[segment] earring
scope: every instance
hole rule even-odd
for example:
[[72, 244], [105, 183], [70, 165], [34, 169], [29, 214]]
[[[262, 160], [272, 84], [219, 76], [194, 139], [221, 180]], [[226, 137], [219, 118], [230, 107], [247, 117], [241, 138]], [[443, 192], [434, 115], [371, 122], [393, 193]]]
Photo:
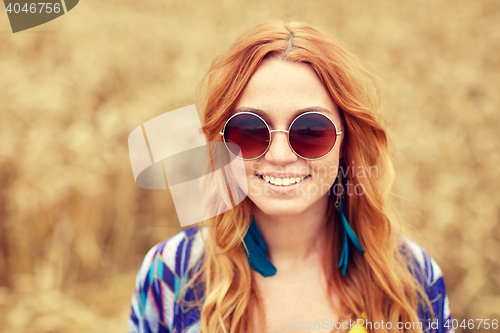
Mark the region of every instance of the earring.
[[[357, 236], [350, 226], [345, 216], [343, 208], [344, 208], [344, 199], [343, 195], [344, 191], [342, 187], [342, 193], [339, 195], [337, 195], [335, 206], [340, 216], [342, 222], [343, 228], [343, 243], [338, 268], [342, 267], [342, 275], [345, 276], [347, 268], [349, 256], [349, 243], [348, 239], [350, 239], [353, 244], [358, 251], [364, 256], [364, 251]], [[339, 173], [338, 181], [343, 187], [342, 180]]]
[[277, 270], [270, 260], [267, 257], [267, 249], [266, 245], [258, 228], [252, 217], [252, 219], [247, 233], [244, 237], [244, 242], [248, 250], [247, 255], [250, 267], [259, 273], [264, 277], [274, 276], [277, 272]]

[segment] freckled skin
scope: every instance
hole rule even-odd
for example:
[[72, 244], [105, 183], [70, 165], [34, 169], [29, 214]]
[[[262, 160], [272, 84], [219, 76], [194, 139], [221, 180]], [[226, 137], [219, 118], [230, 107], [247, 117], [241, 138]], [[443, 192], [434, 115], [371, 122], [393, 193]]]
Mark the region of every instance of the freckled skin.
[[[291, 321], [306, 322], [338, 321], [338, 314], [330, 307], [329, 298], [338, 304], [336, 295], [327, 295], [326, 283], [321, 264], [321, 246], [316, 246], [318, 235], [323, 234], [323, 223], [328, 204], [328, 190], [335, 182], [339, 161], [339, 153], [343, 135], [338, 137], [335, 147], [326, 157], [313, 161], [308, 161], [297, 156], [289, 147], [286, 133], [276, 132], [272, 135], [272, 143], [265, 155], [253, 161], [245, 161], [245, 165], [249, 191], [248, 196], [255, 205], [254, 213], [268, 247], [268, 255], [279, 272], [275, 276], [266, 278], [255, 272], [253, 274], [263, 300], [266, 317], [266, 333], [297, 332], [298, 327], [292, 325]], [[326, 113], [335, 123], [338, 130], [342, 130], [337, 107], [314, 71], [307, 65], [272, 59], [263, 62], [249, 82], [235, 108], [252, 108], [261, 110], [266, 113], [265, 119], [271, 129], [287, 129], [294, 118], [297, 110], [314, 107], [321, 107], [331, 111]], [[264, 193], [266, 184], [256, 174], [256, 170], [262, 173], [269, 172], [289, 172], [312, 176], [305, 180], [301, 191], [289, 195]], [[310, 330], [303, 328], [299, 332], [331, 332], [331, 327]], [[258, 319], [255, 319], [255, 332], [259, 332]]]
[[[322, 211], [326, 209], [328, 199], [327, 190], [334, 184], [339, 161], [339, 152], [341, 144], [342, 135], [338, 137], [334, 149], [324, 158], [313, 161], [308, 161], [297, 156], [289, 147], [286, 133], [276, 131], [272, 136], [272, 143], [265, 155], [255, 160], [245, 162], [249, 192], [248, 196], [264, 214], [275, 216], [289, 216], [301, 214], [308, 214], [312, 211], [317, 210]], [[337, 129], [341, 130], [338, 109], [314, 71], [307, 65], [287, 62], [275, 59], [271, 59], [263, 62], [251, 79], [235, 108], [245, 107], [262, 110], [267, 113], [266, 121], [271, 129], [282, 129], [287, 130], [297, 110], [312, 107], [320, 107], [330, 110], [332, 113], [325, 113], [335, 122]], [[255, 176], [256, 170], [263, 172], [294, 172], [311, 175], [302, 191], [288, 195], [273, 195], [265, 191], [264, 187], [259, 178]]]

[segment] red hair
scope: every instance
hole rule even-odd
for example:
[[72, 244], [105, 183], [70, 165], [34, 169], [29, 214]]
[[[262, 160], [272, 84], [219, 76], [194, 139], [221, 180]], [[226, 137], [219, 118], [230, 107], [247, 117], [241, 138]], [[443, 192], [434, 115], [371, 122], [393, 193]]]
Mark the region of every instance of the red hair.
[[[357, 58], [339, 43], [310, 25], [295, 22], [286, 24], [272, 21], [257, 26], [242, 35], [228, 51], [215, 59], [205, 79], [204, 94], [201, 107], [204, 113], [204, 131], [209, 141], [221, 141], [219, 133], [235, 106], [237, 100], [263, 59], [276, 57], [285, 61], [305, 63], [313, 68], [339, 108], [345, 135], [341, 149], [340, 170], [376, 170], [377, 176], [358, 177], [355, 172], [346, 172], [342, 182], [362, 186], [364, 195], [345, 196], [347, 218], [366, 252], [363, 256], [353, 250], [346, 276], [342, 276], [337, 266], [342, 242], [340, 222], [333, 206], [336, 197], [331, 197], [328, 215], [328, 238], [323, 265], [329, 291], [338, 295], [342, 305], [340, 312], [341, 320], [360, 318], [363, 311], [371, 322], [391, 321], [395, 330], [398, 322], [419, 322], [417, 311], [420, 296], [428, 307], [428, 299], [408, 269], [407, 259], [400, 253], [401, 238], [394, 230], [386, 213], [386, 198], [393, 179], [393, 169], [388, 153], [386, 133], [378, 113], [378, 95], [374, 77], [364, 69]], [[260, 309], [259, 314], [263, 329], [265, 320], [259, 293], [252, 278], [242, 239], [249, 227], [252, 205], [248, 198], [231, 210], [212, 219], [208, 231], [202, 274], [206, 288], [201, 315], [201, 331], [206, 333], [229, 332], [252, 332], [252, 315], [255, 305]], [[421, 332], [421, 329], [411, 329], [410, 332]], [[379, 332], [389, 331], [381, 328]]]

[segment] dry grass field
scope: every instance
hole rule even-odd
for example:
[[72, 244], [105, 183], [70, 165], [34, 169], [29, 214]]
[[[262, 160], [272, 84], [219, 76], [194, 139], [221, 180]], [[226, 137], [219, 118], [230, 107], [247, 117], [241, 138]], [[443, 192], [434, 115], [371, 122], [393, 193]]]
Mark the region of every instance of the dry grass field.
[[134, 128], [155, 116], [195, 102], [195, 89], [215, 56], [227, 48], [240, 33], [256, 23], [273, 18], [306, 21], [343, 40], [383, 82], [383, 110], [391, 135], [391, 146], [397, 174], [392, 201], [408, 233], [436, 259], [445, 274], [453, 316], [458, 319], [500, 318], [500, 114], [500, 1], [428, 0], [414, 1], [362, 0], [302, 1], [288, 0], [239, 2], [226, 0], [182, 1], [83, 0], [67, 15], [34, 29], [12, 35], [3, 4], [0, 13], [0, 333], [125, 332], [135, 275], [146, 250], [180, 229], [169, 190], [141, 190], [135, 185], [128, 156], [127, 137]]

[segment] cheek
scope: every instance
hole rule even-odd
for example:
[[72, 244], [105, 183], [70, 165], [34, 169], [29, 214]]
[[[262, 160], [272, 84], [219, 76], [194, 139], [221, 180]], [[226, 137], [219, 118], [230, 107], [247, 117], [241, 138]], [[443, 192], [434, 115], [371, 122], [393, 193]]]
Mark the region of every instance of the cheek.
[[248, 189], [247, 196], [249, 197], [253, 197], [262, 193], [261, 189], [260, 188], [260, 179], [254, 175], [256, 174], [256, 173], [259, 169], [259, 163], [258, 163], [254, 161], [244, 161], [246, 175], [245, 176], [245, 182], [247, 183]]
[[339, 163], [338, 152], [333, 152], [330, 154], [334, 156], [328, 156], [323, 160], [314, 161], [311, 165], [313, 176], [313, 182], [314, 186], [318, 186], [321, 188], [320, 193], [325, 194], [334, 184], [336, 180], [338, 174], [339, 168]]
[[320, 178], [325, 180], [330, 179], [335, 180], [337, 176], [339, 168], [339, 152], [336, 148], [335, 150], [331, 152], [328, 156], [322, 159], [315, 161], [310, 162], [310, 166], [313, 171], [313, 174]]
[[327, 166], [321, 166], [313, 169], [313, 175], [319, 179], [330, 182], [330, 180], [333, 184], [337, 176], [339, 170], [337, 165], [329, 165]]
[[247, 174], [246, 166], [243, 160], [236, 158], [234, 158], [230, 163], [224, 166], [225, 180], [229, 186], [231, 190], [235, 204], [237, 204], [243, 200], [248, 194], [249, 189], [249, 185]]
[[246, 175], [248, 177], [254, 176], [256, 172], [258, 169], [259, 165], [257, 162], [253, 161], [243, 161], [244, 163]]

